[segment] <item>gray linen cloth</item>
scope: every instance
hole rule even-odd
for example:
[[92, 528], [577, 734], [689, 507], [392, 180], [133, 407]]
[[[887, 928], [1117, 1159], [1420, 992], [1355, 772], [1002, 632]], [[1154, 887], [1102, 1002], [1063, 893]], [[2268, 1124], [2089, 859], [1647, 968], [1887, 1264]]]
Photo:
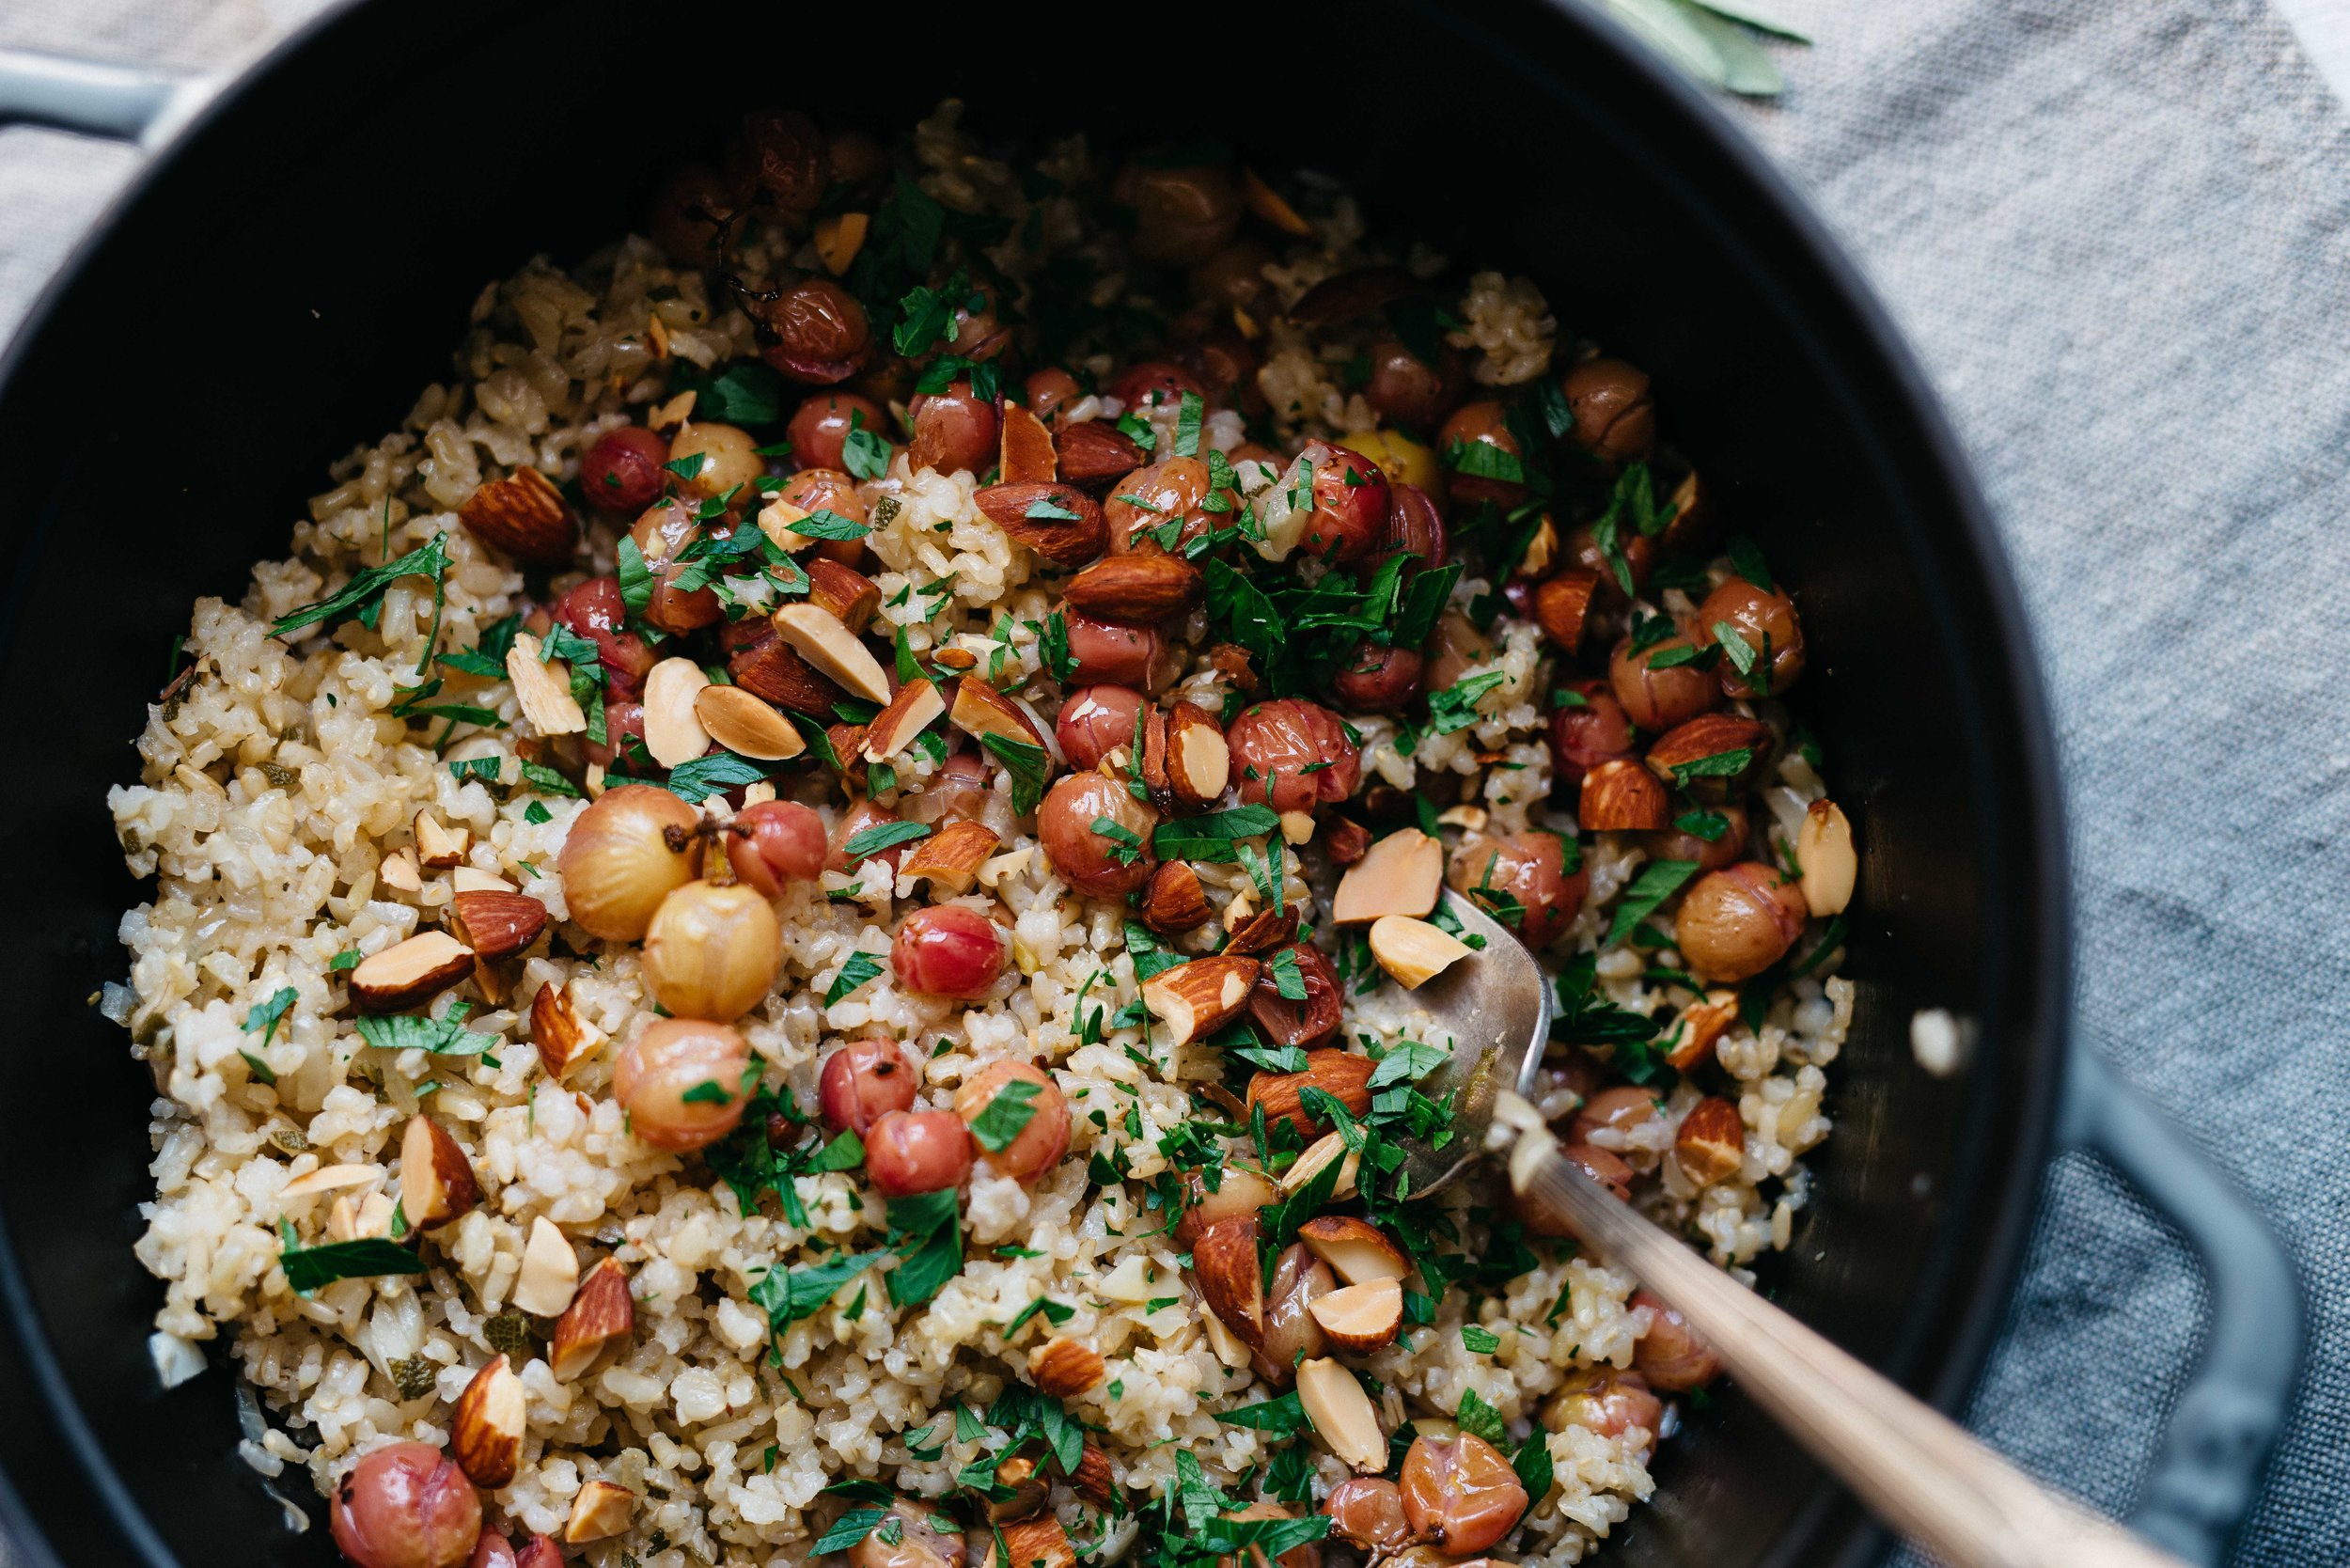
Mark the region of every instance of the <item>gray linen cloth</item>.
[[[2350, 887], [2350, 647], [2325, 609], [2350, 576], [2350, 124], [2277, 15], [2247, 0], [1774, 0], [1818, 45], [1781, 53], [1792, 91], [1736, 114], [1840, 231], [1916, 345], [1970, 449], [2024, 585], [2052, 689], [2070, 792], [2083, 1031], [2260, 1200], [2286, 1234], [2310, 1287], [2311, 1352], [2302, 1398], [2234, 1558], [2247, 1568], [2293, 1568], [2350, 1558], [2350, 1095], [2342, 1092], [2350, 929], [2330, 901]], [[2102, 1167], [2069, 1156], [2053, 1169], [2026, 1280], [1969, 1419], [2029, 1470], [2107, 1510], [2127, 1509], [2198, 1338], [2204, 1286], [2178, 1240]], [[309, 13], [310, 0], [14, 0], [0, 12], [0, 43], [202, 69], [227, 65]], [[0, 334], [137, 162], [125, 150], [26, 130], [0, 133]], [[2305, 16], [2339, 0], [2292, 0]]]

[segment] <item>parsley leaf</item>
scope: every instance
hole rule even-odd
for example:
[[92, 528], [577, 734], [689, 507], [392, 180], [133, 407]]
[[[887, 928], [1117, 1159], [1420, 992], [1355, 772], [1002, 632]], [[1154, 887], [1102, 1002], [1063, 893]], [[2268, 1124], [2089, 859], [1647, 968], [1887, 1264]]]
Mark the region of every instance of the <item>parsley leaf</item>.
[[1247, 805], [1202, 816], [1162, 823], [1153, 832], [1153, 849], [1161, 859], [1188, 859], [1235, 863], [1240, 858], [1236, 845], [1240, 840], [1266, 836], [1279, 829], [1278, 814], [1263, 805]]
[[852, 836], [842, 846], [843, 852], [852, 862], [861, 861], [882, 851], [928, 837], [933, 831], [930, 824], [913, 822], [890, 822], [877, 824]]
[[721, 793], [733, 787], [752, 783], [768, 776], [760, 765], [731, 753], [722, 752], [690, 760], [670, 770], [664, 786], [688, 803], [697, 804], [711, 795]]
[[243, 1027], [245, 1032], [262, 1031], [261, 1048], [266, 1049], [271, 1043], [279, 1025], [299, 997], [295, 988], [285, 987], [249, 1011], [243, 1021]]
[[880, 975], [884, 966], [872, 954], [860, 950], [851, 954], [838, 975], [828, 988], [825, 996], [825, 1006], [831, 1007], [867, 982]]
[[1480, 716], [1475, 708], [1478, 700], [1509, 679], [1506, 671], [1496, 669], [1463, 678], [1450, 686], [1429, 697], [1429, 711], [1434, 733], [1440, 735], [1451, 733], [1474, 725]]
[[969, 1125], [971, 1136], [991, 1153], [1001, 1153], [1018, 1137], [1036, 1114], [1035, 1101], [1042, 1087], [1032, 1081], [1017, 1079], [1006, 1083]]
[[271, 635], [275, 636], [356, 612], [368, 623], [391, 583], [407, 576], [426, 576], [435, 579], [437, 605], [440, 580], [449, 564], [447, 539], [446, 532], [437, 534], [424, 545], [382, 565], [357, 572], [340, 590], [321, 601], [291, 612], [272, 624]]
[[304, 1296], [324, 1285], [343, 1278], [421, 1274], [429, 1267], [413, 1250], [384, 1238], [373, 1237], [306, 1247], [297, 1246], [290, 1222], [281, 1218], [281, 1262], [290, 1287]]
[[1622, 941], [1629, 933], [1691, 879], [1700, 868], [1695, 861], [1658, 860], [1650, 862], [1622, 895], [1603, 946], [1611, 946]]

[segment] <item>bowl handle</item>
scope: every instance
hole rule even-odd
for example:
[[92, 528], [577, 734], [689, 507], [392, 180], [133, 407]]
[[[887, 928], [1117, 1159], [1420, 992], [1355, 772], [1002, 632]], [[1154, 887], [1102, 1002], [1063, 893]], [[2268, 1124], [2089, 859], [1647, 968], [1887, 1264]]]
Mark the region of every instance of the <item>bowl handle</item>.
[[214, 91], [216, 78], [171, 76], [140, 69], [23, 51], [0, 50], [0, 125], [35, 124], [154, 146], [179, 127]]
[[2215, 1565], [2251, 1498], [2294, 1390], [2305, 1335], [2300, 1286], [2289, 1256], [2267, 1222], [2176, 1126], [2130, 1088], [2096, 1051], [2083, 1047], [2071, 1061], [2059, 1133], [2062, 1143], [2101, 1154], [2184, 1232], [2201, 1257], [2212, 1295], [2211, 1327], [2203, 1355], [2171, 1413], [2143, 1498], [2128, 1523], [2145, 1538], [2194, 1564]]

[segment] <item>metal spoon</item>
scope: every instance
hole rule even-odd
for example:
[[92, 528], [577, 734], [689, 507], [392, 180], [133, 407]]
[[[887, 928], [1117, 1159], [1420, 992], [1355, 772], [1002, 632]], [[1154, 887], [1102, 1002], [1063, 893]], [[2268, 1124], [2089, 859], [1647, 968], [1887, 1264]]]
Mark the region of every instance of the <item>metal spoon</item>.
[[[2115, 1523], [2040, 1486], [1937, 1412], [1731, 1278], [1560, 1156], [1548, 1133], [1522, 1134], [1510, 1156], [1510, 1177], [1522, 1200], [1554, 1212], [1581, 1239], [1679, 1310], [1743, 1387], [1809, 1452], [1854, 1490], [1880, 1519], [1956, 1568], [2185, 1568], [2178, 1560], [2145, 1544]], [[1485, 938], [1481, 949], [1426, 982], [1414, 996], [1455, 1043], [1451, 1060], [1423, 1086], [1432, 1098], [1456, 1091], [1451, 1137], [1441, 1151], [1413, 1146], [1405, 1163], [1411, 1195], [1423, 1195], [1457, 1176], [1484, 1148], [1500, 1090], [1529, 1090], [1544, 1057], [1554, 1013], [1551, 980], [1512, 934], [1468, 901], [1446, 893], [1446, 907], [1464, 932]]]

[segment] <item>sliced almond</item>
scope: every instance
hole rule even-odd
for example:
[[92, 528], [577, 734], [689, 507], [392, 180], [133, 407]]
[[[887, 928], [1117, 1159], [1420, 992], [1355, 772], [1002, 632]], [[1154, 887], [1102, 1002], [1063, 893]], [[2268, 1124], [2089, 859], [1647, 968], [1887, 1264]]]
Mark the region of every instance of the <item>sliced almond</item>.
[[708, 676], [690, 659], [673, 656], [657, 662], [646, 676], [643, 697], [644, 739], [648, 750], [663, 768], [673, 768], [706, 754], [711, 737], [696, 713], [696, 698], [710, 683]]
[[1193, 1273], [1208, 1308], [1236, 1337], [1252, 1346], [1263, 1340], [1264, 1317], [1261, 1266], [1258, 1249], [1259, 1221], [1255, 1214], [1230, 1216], [1211, 1224], [1201, 1231], [1193, 1246]]
[[527, 633], [517, 633], [506, 657], [506, 670], [524, 715], [540, 734], [549, 736], [584, 732], [588, 726], [586, 714], [570, 691], [570, 667], [561, 661], [542, 662], [540, 640]]
[[1254, 958], [1223, 954], [1190, 961], [1163, 971], [1142, 983], [1141, 997], [1152, 1013], [1168, 1026], [1174, 1044], [1181, 1045], [1211, 1034], [1238, 1015], [1257, 982], [1262, 965]]
[[413, 895], [421, 893], [423, 886], [416, 855], [413, 849], [401, 848], [385, 856], [379, 867], [379, 880], [386, 886], [402, 893]]
[[337, 1191], [368, 1185], [382, 1179], [383, 1169], [374, 1165], [339, 1164], [325, 1166], [290, 1180], [279, 1191], [280, 1201], [288, 1201], [329, 1191]]
[[1219, 1361], [1229, 1369], [1239, 1371], [1249, 1369], [1253, 1364], [1253, 1353], [1215, 1312], [1212, 1310], [1201, 1315], [1199, 1321], [1212, 1350]]
[[1745, 1130], [1737, 1105], [1724, 1097], [1708, 1096], [1690, 1108], [1677, 1131], [1674, 1152], [1682, 1171], [1700, 1188], [1728, 1179], [1743, 1168]]
[[1386, 1468], [1388, 1444], [1368, 1394], [1350, 1370], [1329, 1357], [1317, 1357], [1303, 1362], [1296, 1371], [1296, 1391], [1307, 1418], [1329, 1450], [1356, 1471], [1374, 1474]]
[[1401, 915], [1387, 915], [1371, 923], [1368, 942], [1373, 957], [1386, 971], [1407, 989], [1415, 989], [1471, 953], [1471, 949], [1461, 940], [1425, 920]]
[[518, 1469], [526, 1425], [526, 1398], [524, 1385], [503, 1352], [478, 1370], [453, 1407], [449, 1452], [462, 1471], [477, 1485], [493, 1491], [509, 1484]]
[[598, 1479], [586, 1482], [575, 1496], [564, 1530], [564, 1543], [576, 1545], [619, 1535], [628, 1530], [637, 1496], [627, 1488], [608, 1481]]
[[892, 700], [887, 677], [875, 656], [837, 617], [813, 604], [792, 603], [776, 611], [772, 619], [782, 640], [816, 669], [855, 696], [884, 706]]
[[979, 1568], [1075, 1568], [1077, 1554], [1058, 1518], [1048, 1512], [996, 1526], [987, 1542]]
[[813, 242], [819, 257], [828, 272], [837, 277], [845, 275], [866, 240], [870, 227], [870, 215], [862, 212], [845, 212], [818, 218], [814, 228]]
[[869, 725], [860, 754], [869, 763], [889, 761], [912, 744], [915, 738], [946, 712], [946, 704], [936, 686], [928, 680], [918, 678], [906, 682]]
[[1299, 846], [1309, 842], [1314, 835], [1316, 825], [1314, 817], [1308, 812], [1296, 810], [1279, 812], [1278, 821], [1283, 840], [1289, 845]]
[[352, 1234], [356, 1238], [389, 1237], [397, 1205], [391, 1197], [380, 1190], [368, 1194], [358, 1205]]
[[384, 1012], [414, 1006], [462, 981], [474, 972], [474, 953], [447, 933], [435, 931], [419, 933], [380, 952], [362, 959], [350, 973], [349, 987], [354, 1003], [364, 1011]]
[[1332, 919], [1339, 924], [1363, 924], [1392, 915], [1423, 917], [1434, 909], [1443, 884], [1443, 844], [1416, 827], [1402, 829], [1371, 843], [1360, 860], [1347, 870], [1340, 881], [1332, 904]]
[[1667, 1060], [1678, 1071], [1684, 1072], [1712, 1051], [1718, 1038], [1738, 1019], [1739, 998], [1737, 992], [1724, 989], [1708, 992], [1703, 1001], [1684, 1010], [1667, 1044]]
[[1358, 1189], [1360, 1152], [1349, 1148], [1343, 1133], [1333, 1131], [1318, 1139], [1305, 1150], [1279, 1179], [1283, 1190], [1293, 1193], [1302, 1189], [1334, 1161], [1340, 1162], [1340, 1168], [1330, 1196], [1334, 1200], [1342, 1200], [1355, 1196]]
[[1438, 814], [1438, 824], [1460, 827], [1470, 833], [1482, 833], [1488, 824], [1489, 814], [1483, 807], [1468, 804], [1454, 806]]
[[1144, 887], [1140, 913], [1144, 925], [1160, 934], [1176, 934], [1194, 930], [1208, 920], [1211, 911], [1203, 886], [1194, 867], [1183, 861], [1165, 861]]
[[425, 1114], [412, 1116], [403, 1135], [401, 1152], [401, 1211], [412, 1229], [421, 1231], [440, 1225], [474, 1207], [480, 1198], [479, 1187], [466, 1155], [449, 1134]]
[[516, 891], [514, 884], [500, 876], [467, 866], [459, 866], [452, 870], [450, 880], [452, 889], [455, 894], [487, 891]]
[[1413, 1267], [1402, 1249], [1382, 1231], [1369, 1222], [1356, 1216], [1321, 1215], [1299, 1226], [1299, 1239], [1341, 1279], [1352, 1285], [1383, 1278], [1401, 1280], [1409, 1277]]
[[1512, 577], [1530, 580], [1541, 577], [1548, 569], [1558, 554], [1559, 540], [1558, 528], [1551, 515], [1545, 511], [1539, 519], [1537, 528], [1523, 549], [1518, 564], [1511, 573]]
[[594, 1054], [603, 1042], [603, 1032], [580, 1017], [569, 995], [567, 985], [550, 983], [542, 986], [533, 1000], [530, 1011], [531, 1036], [548, 1077], [558, 1084], [572, 1066]]
[[1167, 771], [1169, 786], [1178, 805], [1195, 811], [1220, 798], [1230, 781], [1230, 754], [1222, 726], [1206, 710], [1188, 702], [1181, 702], [1167, 716]]
[[617, 1259], [606, 1257], [596, 1264], [579, 1282], [576, 1292], [559, 1318], [551, 1336], [548, 1361], [550, 1371], [557, 1381], [571, 1381], [586, 1372], [611, 1341], [627, 1336], [634, 1329], [634, 1309], [625, 1268]]
[[452, 868], [462, 860], [470, 840], [470, 831], [462, 825], [454, 828], [445, 826], [429, 810], [417, 814], [414, 822], [416, 856], [421, 866], [437, 870]]
[[820, 556], [807, 560], [803, 567], [809, 579], [808, 603], [834, 615], [854, 635], [862, 635], [873, 620], [881, 603], [881, 589], [873, 581], [846, 564]]
[[953, 896], [969, 892], [983, 867], [1000, 843], [996, 834], [981, 823], [956, 820], [917, 843], [899, 867], [900, 877], [929, 880], [934, 888]]
[[1311, 1301], [1308, 1309], [1331, 1341], [1340, 1349], [1353, 1354], [1370, 1354], [1395, 1342], [1402, 1322], [1402, 1294], [1400, 1280], [1389, 1277], [1339, 1288]]
[[1057, 477], [1058, 456], [1051, 430], [1032, 412], [1024, 406], [1007, 402], [1002, 411], [999, 448], [999, 478], [1006, 482], [1050, 482]]
[[1291, 205], [1254, 172], [1245, 168], [1242, 175], [1244, 196], [1250, 212], [1278, 231], [1295, 238], [1310, 238], [1313, 232], [1311, 227]]
[[356, 1239], [359, 1235], [357, 1206], [350, 1195], [337, 1198], [331, 1207], [325, 1233], [330, 1242], [346, 1242]]
[[981, 741], [991, 736], [1045, 749], [1049, 760], [1053, 753], [1041, 733], [1021, 708], [979, 678], [965, 675], [958, 682], [949, 713], [950, 723]]
[[579, 1285], [578, 1261], [570, 1240], [542, 1215], [532, 1221], [511, 1300], [516, 1308], [536, 1316], [556, 1317], [569, 1306]]
[[1817, 917], [1837, 915], [1848, 907], [1856, 882], [1857, 863], [1850, 822], [1836, 804], [1824, 799], [1810, 805], [1797, 832], [1796, 855], [1801, 870], [1800, 886], [1809, 911]]
[[812, 515], [807, 509], [779, 495], [770, 499], [759, 512], [758, 521], [760, 530], [780, 549], [790, 554], [810, 548], [822, 541], [815, 536], [797, 532], [796, 525]]
[[797, 728], [776, 708], [737, 685], [708, 684], [694, 696], [695, 715], [712, 739], [732, 753], [758, 760], [781, 760], [803, 754], [806, 743]]
[[1027, 1374], [1040, 1391], [1053, 1398], [1066, 1400], [1085, 1392], [1101, 1382], [1106, 1370], [1104, 1357], [1090, 1346], [1066, 1338], [1057, 1338], [1038, 1349], [1029, 1358]]
[[494, 962], [520, 954], [536, 941], [547, 923], [548, 912], [542, 902], [520, 892], [502, 890], [465, 890], [453, 893], [450, 904], [451, 918], [462, 941], [481, 959]]

